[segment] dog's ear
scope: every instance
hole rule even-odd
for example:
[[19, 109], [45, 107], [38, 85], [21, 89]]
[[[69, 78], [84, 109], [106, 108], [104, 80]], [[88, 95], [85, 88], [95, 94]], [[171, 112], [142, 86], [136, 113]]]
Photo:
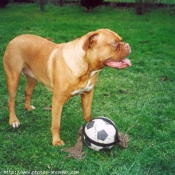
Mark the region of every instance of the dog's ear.
[[91, 33], [87, 34], [86, 38], [82, 47], [85, 52], [86, 50], [87, 52], [88, 48], [92, 47], [92, 46], [97, 40], [99, 34], [96, 32], [89, 32]]

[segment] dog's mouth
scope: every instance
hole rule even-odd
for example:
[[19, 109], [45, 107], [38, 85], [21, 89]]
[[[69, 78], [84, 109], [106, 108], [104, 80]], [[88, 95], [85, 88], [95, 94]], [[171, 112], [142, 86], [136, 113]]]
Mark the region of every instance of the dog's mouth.
[[125, 58], [125, 59], [119, 61], [111, 60], [113, 59], [108, 59], [103, 63], [107, 66], [113, 68], [121, 69], [125, 68], [132, 65], [131, 64], [131, 63], [129, 59]]

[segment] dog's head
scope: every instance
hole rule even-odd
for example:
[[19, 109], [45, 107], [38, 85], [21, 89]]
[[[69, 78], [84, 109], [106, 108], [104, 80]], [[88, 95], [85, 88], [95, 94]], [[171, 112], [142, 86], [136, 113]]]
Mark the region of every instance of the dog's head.
[[86, 58], [93, 64], [98, 64], [98, 67], [101, 68], [105, 66], [109, 66], [109, 67], [121, 69], [132, 65], [129, 59], [126, 59], [126, 57], [130, 54], [131, 50], [131, 49], [128, 43], [124, 43], [119, 35], [110, 30], [106, 29], [100, 29], [94, 32], [91, 32], [86, 35], [85, 36], [85, 41], [82, 48], [86, 53]]

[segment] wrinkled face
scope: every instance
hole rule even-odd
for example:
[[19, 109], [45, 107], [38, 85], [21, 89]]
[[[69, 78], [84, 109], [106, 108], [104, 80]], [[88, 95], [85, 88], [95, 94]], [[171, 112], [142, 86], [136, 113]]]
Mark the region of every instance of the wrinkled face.
[[125, 68], [132, 65], [129, 59], [126, 59], [126, 57], [130, 54], [131, 50], [131, 49], [128, 43], [124, 43], [119, 35], [107, 29], [100, 29], [96, 31], [94, 35], [91, 35], [90, 39], [89, 43], [90, 41], [89, 47], [92, 58], [94, 58], [96, 54], [97, 56], [98, 54], [98, 59], [100, 59], [101, 66], [107, 66], [120, 69]]

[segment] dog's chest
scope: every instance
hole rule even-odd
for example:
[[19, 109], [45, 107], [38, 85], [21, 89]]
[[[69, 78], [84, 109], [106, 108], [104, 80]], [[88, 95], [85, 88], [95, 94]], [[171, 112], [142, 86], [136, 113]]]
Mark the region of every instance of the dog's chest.
[[88, 92], [89, 91], [93, 88], [94, 84], [92, 84], [91, 80], [94, 75], [101, 70], [95, 70], [97, 71], [92, 71], [89, 78], [85, 87], [83, 88], [78, 89], [72, 92], [71, 95], [75, 95], [85, 93], [83, 92]]

